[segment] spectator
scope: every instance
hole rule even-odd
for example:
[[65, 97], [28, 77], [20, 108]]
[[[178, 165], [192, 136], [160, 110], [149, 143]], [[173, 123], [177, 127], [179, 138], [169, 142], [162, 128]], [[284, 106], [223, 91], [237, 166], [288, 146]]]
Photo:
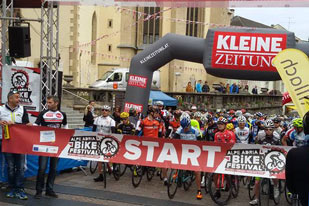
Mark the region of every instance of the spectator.
[[[24, 190], [24, 172], [25, 156], [24, 154], [4, 153], [5, 158], [7, 163], [8, 183], [9, 192], [6, 195], [7, 198], [12, 198], [16, 197], [22, 200], [27, 200], [28, 198]], [[10, 91], [7, 96], [8, 102], [4, 105], [0, 107], [0, 125], [2, 126], [16, 124], [23, 124], [32, 125], [29, 122], [29, 118], [25, 108], [19, 105], [20, 101], [20, 94], [16, 91]]]
[[197, 93], [201, 93], [202, 91], [202, 85], [201, 87], [202, 82], [200, 79], [196, 85], [196, 91]]
[[191, 82], [188, 82], [186, 89], [186, 92], [193, 92], [193, 87], [191, 86]]
[[237, 85], [235, 84], [237, 83], [233, 83], [230, 87], [230, 92], [231, 94], [235, 94], [239, 93], [239, 89]]
[[202, 92], [208, 93], [210, 90], [210, 86], [209, 88], [208, 83], [206, 80], [202, 88]]
[[238, 89], [237, 94], [239, 94], [239, 92], [242, 88], [242, 87], [239, 83], [238, 85]]
[[84, 127], [93, 127], [93, 123], [95, 115], [94, 110], [95, 103], [92, 99], [87, 106], [86, 105], [86, 108], [85, 108], [83, 120], [85, 123]]
[[120, 114], [120, 108], [118, 105], [115, 109], [115, 110], [112, 116], [113, 116], [113, 118], [116, 123], [117, 126], [121, 121]]
[[230, 84], [227, 83], [226, 88], [226, 92], [224, 92], [228, 94], [230, 91]]
[[243, 87], [243, 92], [248, 93], [249, 91], [249, 86], [247, 85], [245, 85], [244, 89]]
[[258, 94], [258, 90], [256, 85], [252, 90], [252, 94]]
[[222, 93], [226, 93], [226, 88], [223, 82], [220, 82], [220, 92]]

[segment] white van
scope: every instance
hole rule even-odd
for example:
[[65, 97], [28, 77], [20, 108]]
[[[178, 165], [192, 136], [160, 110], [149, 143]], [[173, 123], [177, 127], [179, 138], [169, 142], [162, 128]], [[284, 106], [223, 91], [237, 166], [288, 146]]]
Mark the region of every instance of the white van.
[[[91, 85], [88, 87], [91, 88], [107, 89], [120, 90], [126, 90], [127, 83], [129, 74], [129, 68], [113, 68], [112, 70], [108, 71], [99, 79]], [[159, 88], [160, 86], [160, 75], [159, 71], [155, 71], [153, 75], [152, 86], [153, 87]]]

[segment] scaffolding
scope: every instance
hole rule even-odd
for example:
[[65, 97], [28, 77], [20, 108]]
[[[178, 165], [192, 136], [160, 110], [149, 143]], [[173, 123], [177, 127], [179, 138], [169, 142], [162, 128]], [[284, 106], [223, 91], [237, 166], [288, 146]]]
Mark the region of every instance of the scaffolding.
[[[40, 111], [46, 109], [47, 109], [46, 101], [46, 97], [50, 95], [56, 96], [60, 96], [61, 94], [58, 87], [59, 83], [58, 84], [59, 77], [58, 73], [59, 61], [59, 7], [56, 2], [44, 0], [41, 5], [41, 19], [34, 20], [28, 19], [14, 18], [13, 14], [14, 14], [13, 0], [1, 0], [1, 54], [0, 77], [2, 73], [2, 66], [7, 64], [6, 57], [9, 57], [8, 42], [8, 28], [14, 20], [25, 21], [37, 21], [41, 22], [41, 26], [40, 57], [41, 81], [40, 87], [41, 89], [41, 102]], [[26, 0], [24, 4], [27, 4]]]

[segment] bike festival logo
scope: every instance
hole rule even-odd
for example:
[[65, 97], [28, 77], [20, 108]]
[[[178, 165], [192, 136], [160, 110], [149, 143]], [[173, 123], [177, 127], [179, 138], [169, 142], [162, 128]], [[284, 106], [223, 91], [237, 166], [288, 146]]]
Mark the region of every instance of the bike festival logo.
[[98, 151], [98, 149], [100, 145], [100, 139], [99, 139], [95, 136], [72, 136], [69, 142], [70, 147], [68, 151], [68, 155], [71, 156], [79, 156], [88, 157], [99, 156], [100, 154]]
[[279, 173], [285, 169], [285, 165], [286, 159], [285, 155], [280, 151], [273, 151], [275, 150], [268, 152], [265, 156], [265, 161], [264, 161], [266, 169], [270, 172], [273, 173]]
[[100, 154], [101, 154], [106, 158], [110, 158], [114, 156], [118, 153], [119, 148], [119, 144], [117, 140], [113, 137], [111, 136], [106, 136], [101, 140], [99, 150]]
[[11, 77], [11, 81], [13, 88], [11, 88], [11, 91], [16, 90], [19, 92], [20, 96], [21, 102], [26, 103], [32, 103], [31, 96], [32, 92], [30, 88], [29, 87], [29, 76], [27, 72], [22, 70], [18, 70], [14, 73], [13, 73]]

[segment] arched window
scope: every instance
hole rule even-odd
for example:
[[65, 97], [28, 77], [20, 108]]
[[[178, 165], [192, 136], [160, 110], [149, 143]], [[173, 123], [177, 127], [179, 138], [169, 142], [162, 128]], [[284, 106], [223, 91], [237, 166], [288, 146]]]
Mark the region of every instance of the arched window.
[[[92, 33], [91, 40], [92, 42], [97, 39], [97, 19], [96, 14], [94, 11], [92, 18]], [[96, 42], [94, 42], [91, 46], [91, 64], [96, 64], [96, 55], [97, 49]]]

